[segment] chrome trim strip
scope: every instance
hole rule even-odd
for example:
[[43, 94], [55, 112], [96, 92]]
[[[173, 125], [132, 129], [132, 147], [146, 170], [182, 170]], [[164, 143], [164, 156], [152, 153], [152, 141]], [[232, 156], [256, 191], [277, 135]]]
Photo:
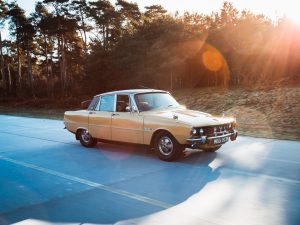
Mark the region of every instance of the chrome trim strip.
[[203, 139], [207, 140], [205, 139], [208, 137], [204, 136], [200, 138], [188, 138], [185, 140], [190, 141], [203, 141]]
[[144, 131], [147, 132], [149, 132], [153, 130], [150, 128], [144, 128]]
[[109, 127], [110, 128], [112, 126], [108, 125], [110, 126], [105, 125], [101, 125], [93, 124], [89, 124], [89, 126], [103, 127]]
[[139, 131], [143, 131], [143, 129], [127, 128], [120, 127], [116, 127], [108, 125], [104, 125], [90, 124], [86, 124], [74, 122], [65, 122], [65, 124], [69, 123], [74, 124], [85, 126], [90, 126], [103, 127], [115, 129], [130, 130]]
[[86, 123], [81, 123], [70, 121], [64, 121], [65, 126], [67, 124], [75, 124], [79, 125], [88, 126], [88, 124]]
[[131, 107], [132, 106], [134, 105], [137, 111], [137, 113], [140, 113], [135, 100], [135, 94], [130, 94], [130, 99], [132, 103]]
[[234, 131], [233, 133], [226, 134], [219, 136], [207, 137], [208, 140], [211, 140], [219, 138], [228, 137], [232, 135], [234, 135]]
[[116, 107], [117, 103], [117, 94], [114, 94], [114, 105], [113, 112], [116, 112], [116, 109], [117, 105]]
[[112, 129], [116, 129], [127, 130], [139, 131], [143, 131], [143, 129], [127, 128], [119, 127], [112, 126]]

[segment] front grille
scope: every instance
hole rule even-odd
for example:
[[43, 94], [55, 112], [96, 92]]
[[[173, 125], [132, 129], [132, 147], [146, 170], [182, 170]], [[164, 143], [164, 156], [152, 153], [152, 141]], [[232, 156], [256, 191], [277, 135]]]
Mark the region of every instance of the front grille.
[[204, 132], [203, 136], [204, 135], [209, 137], [212, 136], [217, 136], [221, 135], [226, 134], [232, 131], [232, 126], [231, 128], [230, 124], [225, 124], [221, 125], [205, 127], [203, 128]]
[[[216, 136], [220, 136], [225, 134], [232, 133], [233, 132], [233, 128], [231, 124], [224, 124], [215, 126], [199, 127], [194, 128], [197, 130], [196, 134], [191, 134], [191, 137], [194, 138], [198, 138], [202, 136], [211, 137]], [[202, 129], [203, 129], [203, 133], [199, 131]]]

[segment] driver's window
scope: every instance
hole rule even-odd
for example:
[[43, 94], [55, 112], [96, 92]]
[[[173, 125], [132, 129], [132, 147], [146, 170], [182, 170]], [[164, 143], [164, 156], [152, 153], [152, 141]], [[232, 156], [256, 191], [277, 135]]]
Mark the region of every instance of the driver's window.
[[130, 108], [130, 103], [129, 96], [127, 95], [117, 95], [116, 110], [118, 112], [127, 112], [131, 110], [129, 110]]

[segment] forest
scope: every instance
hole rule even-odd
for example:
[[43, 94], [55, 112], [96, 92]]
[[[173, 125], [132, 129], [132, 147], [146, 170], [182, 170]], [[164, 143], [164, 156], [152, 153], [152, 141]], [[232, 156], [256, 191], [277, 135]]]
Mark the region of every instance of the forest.
[[[0, 0], [0, 98], [48, 98], [71, 97], [82, 95], [91, 95], [112, 90], [147, 87], [168, 90], [172, 90], [219, 86], [244, 88], [290, 86], [300, 85], [300, 28], [283, 17], [275, 20], [259, 14], [255, 14], [247, 10], [239, 11], [231, 2], [224, 2], [222, 7], [209, 15], [185, 12], [172, 14], [159, 5], [150, 5], [141, 10], [136, 3], [124, 0], [117, 0], [115, 4], [107, 0], [88, 1], [84, 0], [45, 0], [36, 2], [35, 11], [28, 16], [16, 2]], [[4, 29], [8, 29], [9, 37], [3, 38]]]

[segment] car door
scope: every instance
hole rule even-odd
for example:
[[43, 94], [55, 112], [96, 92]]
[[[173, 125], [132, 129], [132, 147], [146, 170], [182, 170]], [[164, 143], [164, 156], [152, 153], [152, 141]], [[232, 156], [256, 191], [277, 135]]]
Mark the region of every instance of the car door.
[[111, 130], [112, 114], [115, 110], [115, 95], [105, 95], [101, 96], [97, 105], [94, 110], [89, 112], [89, 131], [91, 135], [95, 138], [106, 140], [111, 140], [112, 136], [111, 135]]
[[130, 103], [131, 105], [130, 96], [128, 95], [117, 95], [116, 98], [116, 104], [115, 111], [112, 115], [112, 140], [115, 141], [126, 142], [130, 143], [143, 144], [143, 117], [138, 114], [140, 113], [134, 112], [130, 112]]

